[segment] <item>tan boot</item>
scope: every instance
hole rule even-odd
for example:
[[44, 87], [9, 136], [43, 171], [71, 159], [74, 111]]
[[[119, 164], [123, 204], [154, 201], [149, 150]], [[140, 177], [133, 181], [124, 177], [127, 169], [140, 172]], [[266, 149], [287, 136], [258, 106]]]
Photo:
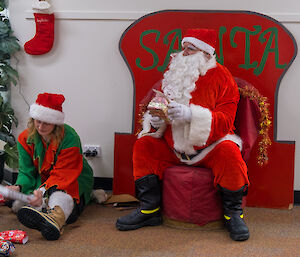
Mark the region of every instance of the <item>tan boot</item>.
[[47, 212], [42, 212], [35, 209], [31, 207], [25, 206], [20, 209], [17, 214], [18, 220], [24, 225], [30, 228], [39, 230], [45, 239], [50, 240], [57, 240], [60, 236], [62, 228], [65, 224], [65, 215], [62, 209], [58, 206], [56, 206], [52, 209], [47, 210]]

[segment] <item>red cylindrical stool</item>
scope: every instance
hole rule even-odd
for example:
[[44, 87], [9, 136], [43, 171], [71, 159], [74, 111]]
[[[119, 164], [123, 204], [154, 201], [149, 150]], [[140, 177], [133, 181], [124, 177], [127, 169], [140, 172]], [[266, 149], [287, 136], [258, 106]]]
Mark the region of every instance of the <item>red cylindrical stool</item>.
[[220, 196], [217, 190], [213, 185], [213, 174], [210, 169], [181, 165], [183, 166], [175, 166], [167, 168], [164, 172], [163, 185], [163, 216], [166, 223], [170, 225], [170, 220], [182, 222], [188, 224], [188, 223], [195, 224], [202, 226], [213, 221], [217, 221], [218, 227], [223, 223], [219, 221], [222, 220], [223, 210]]

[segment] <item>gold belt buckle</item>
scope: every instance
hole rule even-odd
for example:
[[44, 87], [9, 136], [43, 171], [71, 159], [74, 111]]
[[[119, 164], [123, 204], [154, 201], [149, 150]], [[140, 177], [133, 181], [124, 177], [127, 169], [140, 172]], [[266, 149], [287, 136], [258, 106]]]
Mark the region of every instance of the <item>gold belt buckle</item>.
[[190, 161], [191, 160], [187, 154], [185, 152], [184, 154], [186, 158], [186, 159]]

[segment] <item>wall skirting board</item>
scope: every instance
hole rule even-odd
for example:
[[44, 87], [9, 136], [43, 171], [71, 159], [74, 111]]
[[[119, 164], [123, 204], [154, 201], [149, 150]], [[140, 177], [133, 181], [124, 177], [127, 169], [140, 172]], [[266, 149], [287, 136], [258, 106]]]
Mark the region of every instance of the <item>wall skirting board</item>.
[[[106, 190], [111, 191], [113, 186], [113, 178], [101, 177], [94, 177], [94, 184], [93, 188], [96, 189], [102, 189]], [[15, 184], [17, 177], [18, 173], [10, 170], [4, 169], [4, 171], [3, 182], [6, 184], [11, 185]]]
[[101, 189], [109, 191], [112, 191], [113, 185], [113, 178], [101, 177], [94, 177], [94, 189]]
[[296, 205], [300, 205], [300, 191], [296, 190], [294, 190], [294, 204]]

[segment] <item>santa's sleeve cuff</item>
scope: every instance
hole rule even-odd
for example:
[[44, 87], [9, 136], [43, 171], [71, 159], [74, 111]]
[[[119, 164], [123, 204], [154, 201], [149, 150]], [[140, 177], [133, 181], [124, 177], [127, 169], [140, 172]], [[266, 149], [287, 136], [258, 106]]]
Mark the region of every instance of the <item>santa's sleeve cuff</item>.
[[190, 125], [189, 140], [193, 145], [201, 147], [202, 146], [206, 145], [206, 143], [208, 139], [211, 132], [212, 116], [212, 114], [209, 109], [203, 107], [198, 105], [191, 104], [190, 106], [192, 114], [191, 121]]
[[151, 126], [150, 122], [151, 116], [149, 112], [150, 111], [146, 111], [143, 116], [142, 129], [138, 135], [138, 139], [139, 138], [150, 132], [151, 128]]

